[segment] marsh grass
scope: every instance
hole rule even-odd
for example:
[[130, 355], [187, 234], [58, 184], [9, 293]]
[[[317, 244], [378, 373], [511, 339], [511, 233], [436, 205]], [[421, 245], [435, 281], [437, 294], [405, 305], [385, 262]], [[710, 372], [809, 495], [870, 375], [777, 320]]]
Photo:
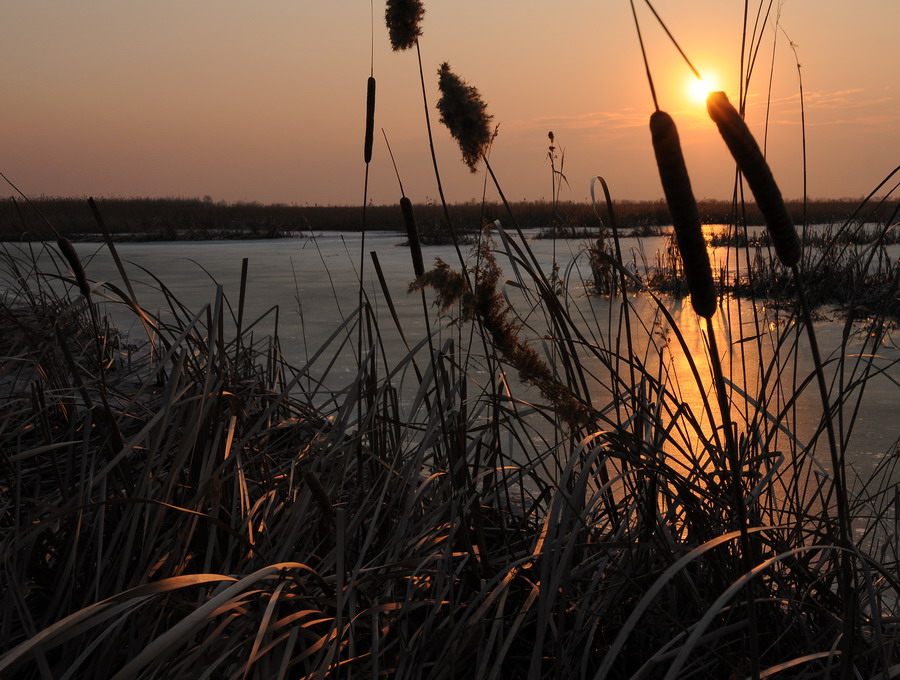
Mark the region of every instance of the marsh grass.
[[[85, 299], [67, 265], [53, 250], [5, 249], [4, 343], [2, 441], [2, 673], [17, 677], [188, 677], [200, 669], [219, 677], [520, 677], [659, 677], [670, 668], [674, 677], [726, 677], [740, 668], [747, 630], [739, 595], [753, 583], [762, 669], [793, 663], [819, 678], [837, 663], [834, 650], [842, 629], [831, 475], [819, 464], [821, 428], [807, 441], [790, 431], [791, 414], [810, 377], [785, 378], [802, 342], [794, 324], [780, 324], [762, 382], [731, 405], [744, 462], [743, 489], [760, 553], [749, 574], [739, 568], [739, 534], [732, 530], [724, 448], [703, 356], [694, 356], [662, 300], [653, 320], [630, 313], [636, 346], [626, 344], [622, 298], [609, 298], [610, 321], [585, 316], [568, 291], [561, 298], [520, 241], [500, 231], [498, 249], [513, 263], [511, 284], [531, 311], [522, 315], [473, 263], [474, 280], [486, 284], [462, 319], [442, 317], [452, 330], [429, 355], [429, 341], [407, 338], [411, 352], [394, 366], [383, 362], [378, 319], [367, 304], [352, 311], [302, 367], [284, 360], [276, 337], [260, 330], [274, 318], [242, 319], [246, 291], [233, 302], [223, 289], [203, 310], [188, 310], [158, 281], [171, 321], [146, 313], [124, 283], [91, 283], [94, 301]], [[883, 458], [870, 483], [860, 479], [850, 501], [858, 539], [853, 571], [864, 586], [857, 593], [858, 668], [869, 673], [897, 662], [896, 446]], [[496, 342], [498, 324], [509, 323], [537, 346], [553, 377], [591, 416], [590, 426], [566, 427], [552, 392], [533, 395], [506, 376], [505, 366], [521, 370], [516, 345]], [[831, 403], [852, 407], [870, 380], [889, 368], [871, 349], [846, 360]], [[148, 317], [147, 342], [121, 337], [104, 322], [97, 339], [90, 306], [106, 298]], [[349, 388], [328, 394], [320, 386], [344, 343], [355, 344], [359, 322], [371, 329]], [[675, 367], [675, 356], [686, 357], [702, 398], [698, 412], [684, 399], [691, 386]], [[124, 443], [115, 447], [98, 406], [100, 390], [108, 399]], [[461, 345], [463, 327], [493, 339], [485, 356]], [[404, 374], [415, 384], [413, 403], [402, 406], [399, 394]], [[841, 415], [840, 437], [850, 442], [852, 422]], [[627, 280], [632, 273], [612, 258], [608, 265]]]

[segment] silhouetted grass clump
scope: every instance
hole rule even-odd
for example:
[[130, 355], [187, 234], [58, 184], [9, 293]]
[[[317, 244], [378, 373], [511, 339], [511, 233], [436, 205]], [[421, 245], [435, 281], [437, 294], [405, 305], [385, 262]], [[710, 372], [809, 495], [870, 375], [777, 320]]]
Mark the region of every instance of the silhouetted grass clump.
[[[95, 292], [86, 299], [62, 257], [48, 249], [37, 263], [24, 250], [4, 250], [4, 327], [1, 383], [7, 408], [0, 426], [0, 549], [4, 556], [0, 608], [0, 674], [26, 678], [72, 671], [74, 677], [183, 676], [204, 667], [225, 676], [276, 677], [282, 667], [300, 676], [382, 673], [398, 678], [554, 675], [623, 677], [645, 668], [662, 672], [687, 643], [707, 669], [700, 677], [722, 677], [748, 633], [737, 594], [752, 586], [762, 663], [780, 663], [829, 650], [843, 631], [829, 474], [817, 462], [821, 431], [808, 440], [784, 433], [804, 378], [791, 386], [784, 364], [798, 348], [797, 323], [777, 325], [779, 351], [761, 365], [763, 380], [751, 399], [731, 402], [745, 469], [740, 483], [758, 552], [752, 578], [743, 575], [722, 443], [704, 413], [718, 413], [714, 401], [690, 407], [670, 372], [670, 341], [642, 333], [636, 308], [629, 317], [639, 354], [629, 349], [623, 331], [607, 337], [604, 321], [581, 317], [527, 256], [528, 245], [501, 232], [500, 250], [518, 261], [516, 289], [530, 292], [528, 323], [503, 295], [494, 247], [486, 240], [472, 252], [471, 284], [446, 264], [419, 279], [437, 291], [453, 336], [469, 328], [486, 341], [484, 356], [426, 344], [394, 366], [360, 360], [354, 382], [367, 388], [325, 395], [319, 386], [340, 344], [325, 344], [303, 368], [285, 361], [277, 337], [259, 336], [260, 322], [227, 313], [246, 307], [221, 293], [202, 310], [189, 310], [162, 289], [175, 318], [164, 321], [145, 310], [122, 283], [86, 281]], [[853, 562], [857, 579], [870, 579], [855, 616], [860, 663], [870, 668], [895, 647], [897, 551], [893, 531], [896, 449], [890, 450], [869, 484], [848, 498], [865, 559]], [[94, 323], [98, 295], [120, 301], [146, 322], [147, 336], [123, 339], [105, 323]], [[365, 356], [381, 356], [379, 321], [366, 301], [335, 328], [334, 338], [353, 337], [363, 324]], [[864, 347], [834, 401], [846, 404], [886, 365]], [[414, 405], [400, 406], [396, 377], [417, 374]], [[679, 346], [681, 333], [661, 303], [657, 312]], [[552, 331], [533, 342], [537, 314]], [[520, 372], [527, 396], [505, 375]], [[611, 309], [635, 303], [610, 297]]]

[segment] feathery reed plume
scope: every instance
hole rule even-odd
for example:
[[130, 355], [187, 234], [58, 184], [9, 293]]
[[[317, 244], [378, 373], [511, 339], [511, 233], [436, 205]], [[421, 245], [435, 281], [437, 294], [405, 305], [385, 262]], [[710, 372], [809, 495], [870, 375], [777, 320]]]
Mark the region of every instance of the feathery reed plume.
[[773, 175], [752, 134], [743, 119], [730, 103], [725, 93], [719, 91], [710, 93], [707, 99], [707, 109], [736, 162], [747, 181], [756, 200], [757, 205], [767, 224], [778, 257], [785, 266], [794, 266], [800, 261], [801, 245], [796, 231]]
[[364, 153], [364, 160], [367, 165], [370, 162], [372, 157], [374, 126], [375, 104], [376, 81], [374, 77], [370, 76], [367, 82], [366, 120]]
[[437, 257], [435, 267], [422, 275], [410, 284], [410, 292], [421, 290], [428, 286], [435, 290], [437, 304], [442, 311], [448, 310], [458, 302], [460, 306], [460, 316], [463, 321], [477, 320], [488, 334], [492, 345], [518, 372], [521, 380], [535, 387], [552, 403], [561, 419], [574, 429], [592, 425], [596, 415], [589, 406], [577, 397], [570, 386], [560, 381], [537, 351], [519, 336], [520, 326], [508, 318], [509, 306], [505, 297], [497, 289], [501, 271], [492, 252], [489, 238], [483, 238], [476, 248], [478, 262], [474, 274], [475, 283], [473, 290], [464, 275], [451, 269], [447, 263]]
[[492, 116], [486, 113], [486, 105], [476, 88], [468, 84], [451, 71], [448, 62], [443, 62], [438, 71], [441, 96], [437, 104], [441, 122], [445, 124], [459, 145], [464, 161], [472, 172], [476, 172], [478, 162], [491, 142], [492, 135], [490, 125]]
[[386, 24], [389, 32], [389, 38], [394, 51], [406, 50], [414, 46], [418, 37], [422, 35], [420, 24], [425, 12], [421, 0], [387, 0], [385, 15]]
[[85, 298], [90, 299], [91, 293], [91, 289], [87, 280], [85, 271], [79, 257], [72, 244], [65, 236], [60, 236], [56, 242], [61, 252], [67, 261], [74, 275], [79, 289], [81, 293]]
[[400, 205], [408, 237], [415, 276], [418, 278], [424, 274], [424, 264], [419, 235], [411, 201], [404, 195], [400, 200]]
[[716, 292], [698, 210], [683, 156], [677, 129], [671, 115], [657, 109], [650, 117], [650, 130], [660, 176], [673, 224], [693, 307], [697, 314], [708, 319], [714, 315], [716, 306]]

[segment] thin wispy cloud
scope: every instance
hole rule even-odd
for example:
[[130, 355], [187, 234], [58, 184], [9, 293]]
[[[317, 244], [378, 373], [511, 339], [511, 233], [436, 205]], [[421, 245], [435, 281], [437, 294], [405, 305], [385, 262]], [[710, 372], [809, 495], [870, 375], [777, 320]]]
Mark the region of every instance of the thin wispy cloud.
[[530, 122], [533, 127], [563, 127], [571, 129], [591, 129], [603, 127], [617, 129], [626, 129], [641, 126], [646, 126], [647, 116], [646, 112], [638, 111], [634, 109], [625, 109], [621, 111], [597, 111], [574, 115], [561, 115], [534, 119]]
[[[897, 98], [888, 87], [886, 95], [884, 89], [854, 88], [834, 91], [804, 91], [803, 102], [806, 126], [810, 128], [823, 127], [856, 126], [870, 130], [896, 129], [900, 120], [900, 108], [897, 104]], [[796, 93], [789, 96], [771, 100], [768, 125], [793, 127], [801, 124], [802, 116], [800, 94]], [[758, 121], [763, 116], [766, 104], [763, 94], [750, 97], [749, 110], [751, 118]]]
[[[809, 110], [841, 109], [845, 110], [856, 109], [864, 109], [875, 106], [882, 106], [896, 101], [896, 96], [873, 92], [864, 88], [854, 88], [845, 90], [829, 92], [825, 91], [805, 91], [803, 97], [805, 107]], [[799, 112], [800, 102], [799, 92], [785, 97], [776, 98], [771, 101], [772, 108], [776, 108], [786, 105], [795, 105]], [[754, 107], [766, 107], [764, 95], [758, 94], [750, 97], [749, 106]]]

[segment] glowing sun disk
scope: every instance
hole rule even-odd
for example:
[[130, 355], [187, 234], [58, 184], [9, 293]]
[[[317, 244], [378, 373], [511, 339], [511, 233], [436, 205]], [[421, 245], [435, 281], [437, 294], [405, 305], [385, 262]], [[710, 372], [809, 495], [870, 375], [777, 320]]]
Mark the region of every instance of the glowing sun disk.
[[688, 84], [688, 90], [690, 98], [694, 101], [700, 103], [705, 102], [709, 92], [719, 89], [717, 85], [714, 77], [707, 75], [704, 79], [699, 79], [692, 77]]

